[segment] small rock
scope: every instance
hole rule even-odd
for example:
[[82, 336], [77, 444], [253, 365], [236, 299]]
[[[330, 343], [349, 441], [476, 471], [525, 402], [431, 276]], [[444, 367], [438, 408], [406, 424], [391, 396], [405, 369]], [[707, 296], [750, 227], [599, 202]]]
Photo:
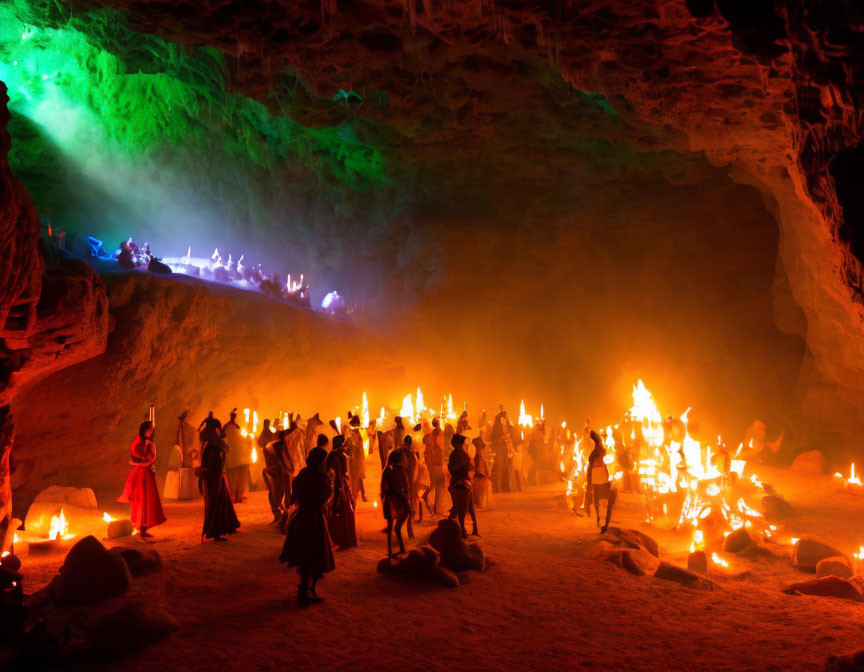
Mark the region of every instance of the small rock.
[[702, 590], [715, 590], [716, 584], [708, 579], [686, 569], [678, 567], [662, 560], [654, 574], [654, 576], [659, 579], [675, 582], [686, 587]]
[[3, 568], [13, 572], [17, 572], [21, 567], [21, 562], [20, 558], [16, 555], [11, 553], [0, 560], [0, 564]]
[[823, 668], [823, 672], [861, 672], [864, 668], [864, 649], [860, 649], [846, 654], [829, 656]]
[[120, 555], [109, 551], [93, 536], [87, 536], [76, 543], [69, 551], [60, 570], [60, 574], [55, 577], [54, 597], [58, 603], [84, 603], [98, 601], [124, 593], [131, 584], [131, 577], [127, 564]]
[[688, 570], [701, 573], [707, 573], [708, 567], [708, 561], [706, 553], [703, 551], [696, 551], [691, 553], [688, 558]]
[[158, 571], [162, 568], [162, 562], [158, 551], [151, 548], [136, 548], [130, 547], [116, 546], [111, 549], [112, 553], [119, 554], [126, 563], [132, 576], [135, 577], [142, 576], [154, 573]]
[[729, 553], [739, 553], [748, 547], [752, 542], [750, 535], [746, 528], [742, 527], [733, 531], [725, 537], [722, 550]]
[[110, 540], [132, 535], [133, 527], [130, 520], [115, 520], [108, 523], [106, 538]]
[[643, 548], [614, 547], [609, 542], [601, 541], [586, 552], [585, 558], [607, 561], [635, 575], [640, 576], [654, 574], [660, 562], [651, 554]]
[[799, 454], [793, 461], [790, 468], [794, 471], [813, 474], [823, 474], [827, 472], [827, 461], [824, 455], [819, 450], [811, 450]]
[[436, 565], [430, 569], [429, 574], [430, 577], [442, 585], [448, 587], [457, 587], [460, 585], [458, 577], [455, 572], [441, 565]]
[[811, 572], [815, 572], [819, 561], [824, 559], [844, 555], [840, 551], [814, 539], [806, 538], [801, 538], [795, 545], [793, 549], [792, 558], [793, 565], [799, 570]]
[[776, 495], [767, 495], [762, 498], [762, 513], [768, 521], [783, 520], [794, 516], [795, 514], [791, 505], [784, 499]]
[[471, 559], [469, 553], [468, 546], [462, 538], [460, 526], [454, 519], [443, 519], [438, 522], [437, 527], [430, 536], [429, 543], [440, 553], [440, 564], [456, 572], [463, 571], [471, 568]]
[[782, 592], [792, 595], [806, 595], [837, 598], [859, 602], [864, 601], [864, 597], [852, 583], [846, 579], [836, 576], [827, 576], [822, 578], [812, 579], [807, 581], [792, 583], [786, 586]]
[[820, 560], [816, 567], [816, 571], [817, 577], [836, 576], [847, 579], [852, 577], [854, 573], [848, 560], [842, 556], [827, 558]]
[[607, 538], [611, 540], [616, 546], [638, 549], [642, 548], [654, 556], [659, 558], [659, 546], [655, 540], [640, 531], [631, 529], [623, 530], [617, 527], [610, 527], [607, 532]]

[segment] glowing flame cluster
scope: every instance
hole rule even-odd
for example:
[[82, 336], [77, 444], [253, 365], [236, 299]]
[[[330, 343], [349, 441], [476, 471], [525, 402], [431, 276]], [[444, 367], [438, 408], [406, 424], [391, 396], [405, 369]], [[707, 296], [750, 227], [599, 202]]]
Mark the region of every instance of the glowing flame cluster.
[[834, 474], [834, 477], [837, 478], [843, 479], [844, 487], [853, 486], [862, 486], [861, 478], [856, 475], [855, 466], [854, 461], [850, 467], [850, 474], [848, 478], [845, 478], [842, 473], [838, 472]]
[[69, 534], [68, 524], [62, 507], [59, 516], [52, 516], [49, 531], [49, 540], [64, 539], [71, 539], [74, 535]]

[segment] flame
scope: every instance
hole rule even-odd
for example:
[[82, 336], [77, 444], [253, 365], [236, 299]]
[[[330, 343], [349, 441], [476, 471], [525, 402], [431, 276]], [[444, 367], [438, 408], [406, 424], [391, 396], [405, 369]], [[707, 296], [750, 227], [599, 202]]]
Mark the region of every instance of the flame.
[[864, 560], [864, 545], [860, 545], [857, 553], [853, 553], [853, 557], [858, 560]]
[[426, 409], [421, 388], [418, 385], [416, 392], [416, 397], [415, 410], [418, 420], [426, 410]]
[[729, 563], [716, 552], [713, 552], [711, 556], [712, 562], [721, 566], [729, 568]]
[[382, 406], [380, 410], [380, 414], [378, 419], [377, 422], [382, 425], [386, 422], [386, 412], [385, 407]]
[[250, 459], [252, 464], [257, 464], [258, 460], [258, 456], [257, 449], [254, 445], [251, 449], [250, 455]]
[[379, 502], [375, 501], [373, 503], [373, 508], [378, 508], [378, 503]]
[[68, 539], [75, 535], [68, 534], [68, 524], [62, 507], [59, 516], [52, 516], [49, 534], [49, 540], [54, 540], [59, 537], [63, 539]]
[[518, 420], [518, 425], [525, 427], [533, 427], [533, 416], [526, 414], [525, 404], [523, 399], [520, 405], [520, 412]]
[[342, 424], [341, 417], [337, 416], [334, 420], [338, 434], [342, 432]]
[[116, 519], [106, 512], [104, 512], [103, 515], [103, 521], [107, 523], [109, 523], [115, 521]]
[[185, 264], [188, 265], [190, 264], [191, 256], [191, 244], [187, 249], [187, 254], [185, 260]]
[[663, 444], [664, 434], [662, 426], [662, 418], [650, 391], [645, 388], [643, 381], [639, 379], [633, 389], [633, 405], [630, 409], [630, 416], [634, 420], [642, 423], [643, 436], [650, 446], [659, 447]]
[[541, 422], [544, 418], [544, 407], [542, 403], [541, 402], [540, 417]]
[[458, 419], [453, 409], [453, 398], [451, 393], [448, 397], [447, 401], [446, 414], [446, 418], [451, 420]]
[[5, 558], [10, 555], [10, 551], [5, 551], [0, 554], [0, 558]]
[[19, 537], [16, 531], [13, 534], [13, 544], [19, 543]]
[[409, 392], [403, 399], [400, 411], [400, 416], [414, 425], [414, 407], [412, 401], [412, 396]]
[[694, 532], [693, 540], [690, 547], [690, 552], [693, 553], [697, 551], [703, 551], [705, 546], [704, 541], [704, 535], [701, 529], [697, 528]]
[[361, 423], [362, 427], [367, 428], [370, 423], [370, 417], [368, 401], [366, 392], [364, 390], [362, 398]]
[[253, 435], [257, 435], [257, 430], [258, 426], [259, 418], [257, 411], [253, 411], [253, 424], [252, 433]]
[[790, 544], [794, 545], [797, 544], [800, 539], [798, 538], [793, 537], [791, 538], [790, 539]]

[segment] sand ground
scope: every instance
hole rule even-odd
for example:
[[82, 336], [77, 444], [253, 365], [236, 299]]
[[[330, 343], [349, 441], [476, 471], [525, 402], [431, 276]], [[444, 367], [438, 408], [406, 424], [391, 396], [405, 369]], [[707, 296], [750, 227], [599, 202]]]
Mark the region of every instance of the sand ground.
[[[472, 573], [470, 584], [454, 589], [378, 575], [374, 568], [386, 549], [380, 513], [369, 504], [361, 504], [356, 515], [360, 548], [337, 552], [337, 569], [319, 584], [325, 603], [301, 610], [294, 603], [297, 576], [276, 561], [283, 539], [271, 526], [265, 492], [252, 493], [247, 503], [237, 506], [243, 527], [227, 544], [200, 544], [201, 502], [166, 503], [167, 523], [154, 530], [154, 541], [126, 540], [122, 543], [151, 543], [163, 556], [164, 570], [139, 582], [181, 622], [182, 631], [126, 660], [96, 669], [151, 670], [288, 670], [306, 669], [399, 670], [560, 670], [565, 669], [676, 670], [817, 670], [829, 654], [846, 652], [864, 645], [864, 605], [823, 598], [786, 596], [778, 590], [787, 581], [809, 578], [791, 568], [788, 545], [779, 542], [762, 557], [731, 558], [728, 570], [714, 565], [709, 572], [720, 588], [713, 592], [699, 592], [653, 578], [633, 576], [609, 564], [583, 559], [584, 552], [600, 536], [591, 521], [575, 517], [561, 506], [562, 486], [544, 486], [522, 494], [496, 495], [489, 509], [480, 513], [481, 540], [495, 565], [483, 574]], [[838, 493], [832, 480], [764, 469], [759, 477], [774, 482], [796, 507], [797, 516], [777, 532], [778, 541], [811, 533], [851, 554], [864, 539], [864, 498]], [[612, 524], [641, 528], [661, 542], [661, 557], [686, 564], [686, 538], [642, 524], [638, 497], [624, 495]], [[27, 592], [46, 583], [62, 562], [62, 556], [25, 559]], [[416, 526], [418, 540], [426, 540], [432, 523]], [[123, 513], [117, 504], [107, 510]]]

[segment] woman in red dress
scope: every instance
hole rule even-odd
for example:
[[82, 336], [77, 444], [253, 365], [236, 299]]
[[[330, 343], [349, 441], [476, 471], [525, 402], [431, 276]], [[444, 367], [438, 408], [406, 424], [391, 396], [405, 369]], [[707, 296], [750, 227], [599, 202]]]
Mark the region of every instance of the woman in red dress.
[[152, 440], [153, 430], [152, 422], [146, 421], [140, 425], [138, 436], [133, 441], [130, 448], [131, 454], [130, 464], [132, 467], [122, 495], [118, 498], [117, 502], [130, 503], [132, 525], [139, 530], [141, 538], [153, 537], [147, 530], [166, 521], [159, 497], [155, 476], [155, 446]]

